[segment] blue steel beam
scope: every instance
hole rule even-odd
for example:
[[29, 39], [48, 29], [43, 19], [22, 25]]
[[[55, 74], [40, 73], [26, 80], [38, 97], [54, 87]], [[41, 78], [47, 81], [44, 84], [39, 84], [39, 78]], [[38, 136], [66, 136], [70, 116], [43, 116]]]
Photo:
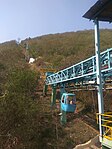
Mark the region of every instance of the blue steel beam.
[[[81, 80], [84, 80], [85, 81], [89, 79], [87, 78], [92, 79], [96, 78], [96, 56], [92, 56], [92, 57], [80, 62], [81, 63], [78, 63], [72, 66], [57, 72], [58, 73], [51, 74], [46, 77], [46, 82], [45, 80], [46, 85], [50, 85], [64, 83], [74, 81], [72, 82], [77, 82]], [[109, 49], [108, 49], [100, 54], [101, 64], [101, 72], [103, 77], [105, 77], [112, 76], [112, 48], [111, 48]]]

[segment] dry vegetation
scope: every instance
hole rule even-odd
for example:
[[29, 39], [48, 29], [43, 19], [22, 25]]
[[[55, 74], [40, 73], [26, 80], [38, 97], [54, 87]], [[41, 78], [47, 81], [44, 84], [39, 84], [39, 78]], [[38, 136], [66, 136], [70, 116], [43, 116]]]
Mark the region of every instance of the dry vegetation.
[[[68, 149], [75, 147], [76, 144], [83, 143], [97, 134], [84, 125], [83, 121], [79, 118], [84, 114], [88, 114], [93, 117], [94, 117], [97, 110], [97, 97], [96, 92], [77, 92], [77, 99], [85, 105], [85, 109], [78, 114], [80, 115], [67, 115], [68, 119], [68, 123], [64, 127], [60, 125], [60, 119], [58, 115], [59, 113], [59, 109], [51, 109], [50, 104], [50, 96], [43, 98], [37, 91], [41, 85], [39, 79], [40, 77], [37, 71], [32, 71], [29, 66], [26, 62], [24, 58], [23, 52], [23, 48], [17, 45], [15, 41], [11, 41], [6, 43], [0, 44], [0, 149], [51, 149]], [[40, 63], [45, 64], [51, 64], [57, 69], [63, 68], [80, 61], [94, 54], [94, 33], [91, 29], [90, 31], [83, 31], [60, 34], [50, 35], [39, 37], [32, 39], [27, 39], [29, 44], [29, 50], [30, 56], [36, 58], [41, 57]], [[111, 38], [112, 40], [112, 30], [101, 30], [101, 47], [102, 51], [108, 48], [112, 47]], [[105, 105], [106, 112], [107, 111], [111, 110], [111, 94], [109, 91], [104, 93]], [[21, 45], [24, 46], [25, 41], [22, 41]], [[35, 65], [40, 68], [40, 65]]]
[[[60, 34], [56, 34], [52, 35], [52, 34], [35, 38], [33, 39], [27, 39], [29, 46], [30, 55], [33, 57], [37, 57], [39, 56], [43, 57], [44, 61], [46, 61], [52, 63], [56, 68], [65, 67], [69, 65], [74, 64], [87, 58], [95, 54], [94, 45], [94, 31], [92, 30], [88, 30], [90, 31], [82, 31], [72, 32]], [[101, 51], [103, 51], [107, 49], [112, 47], [111, 38], [112, 40], [112, 30], [101, 30]], [[26, 40], [22, 42], [22, 44], [25, 43]]]

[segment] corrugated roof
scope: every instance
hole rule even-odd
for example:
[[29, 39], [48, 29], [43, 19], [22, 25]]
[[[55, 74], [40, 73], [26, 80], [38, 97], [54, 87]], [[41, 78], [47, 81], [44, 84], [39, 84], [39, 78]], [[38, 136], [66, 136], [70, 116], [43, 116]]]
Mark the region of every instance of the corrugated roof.
[[105, 21], [112, 22], [112, 0], [98, 0], [84, 15], [82, 16], [88, 19], [93, 20], [97, 18], [99, 21]]

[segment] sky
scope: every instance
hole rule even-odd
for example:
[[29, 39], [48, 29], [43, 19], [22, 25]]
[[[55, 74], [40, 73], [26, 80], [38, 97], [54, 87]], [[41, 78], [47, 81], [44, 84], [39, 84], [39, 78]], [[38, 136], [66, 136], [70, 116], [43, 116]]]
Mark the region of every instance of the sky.
[[[92, 21], [89, 21], [89, 20], [82, 17], [85, 13], [97, 0], [0, 0], [0, 43], [7, 41], [14, 40], [18, 40], [19, 37], [22, 40], [26, 38], [30, 38], [37, 37], [42, 35], [60, 33], [76, 31], [83, 30], [94, 29], [94, 25]], [[112, 24], [106, 23], [101, 23], [99, 28], [112, 28]]]

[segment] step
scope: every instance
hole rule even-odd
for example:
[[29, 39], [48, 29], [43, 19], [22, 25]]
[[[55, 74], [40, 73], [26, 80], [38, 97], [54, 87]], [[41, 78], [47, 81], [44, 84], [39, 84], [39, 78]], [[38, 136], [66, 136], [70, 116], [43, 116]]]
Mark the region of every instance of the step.
[[97, 136], [87, 142], [86, 143], [77, 145], [74, 149], [101, 149], [101, 145], [99, 141], [99, 136], [97, 134]]
[[101, 149], [101, 146], [100, 148], [95, 145], [91, 145], [90, 148], [91, 149]]

